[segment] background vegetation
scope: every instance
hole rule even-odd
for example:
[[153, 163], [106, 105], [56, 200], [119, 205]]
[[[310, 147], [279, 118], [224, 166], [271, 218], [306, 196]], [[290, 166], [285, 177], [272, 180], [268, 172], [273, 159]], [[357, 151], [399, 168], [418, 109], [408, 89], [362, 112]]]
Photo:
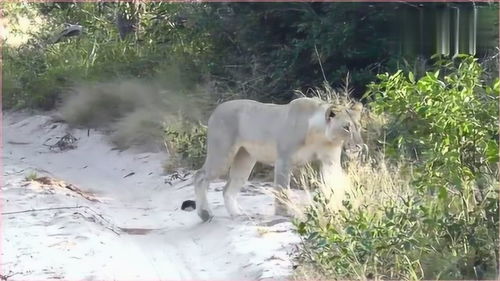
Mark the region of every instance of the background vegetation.
[[[179, 165], [193, 169], [199, 168], [204, 158], [207, 116], [217, 103], [238, 97], [284, 103], [296, 96], [296, 89], [307, 95], [318, 95], [333, 102], [341, 103], [349, 97], [362, 97], [369, 109], [364, 116], [364, 136], [371, 153], [360, 160], [346, 161], [345, 168], [349, 181], [340, 183], [347, 194], [343, 201], [333, 200], [328, 195], [338, 194], [339, 187], [327, 186], [316, 180], [314, 168], [303, 170], [297, 183], [311, 189], [314, 199], [295, 224], [303, 240], [299, 254], [298, 277], [349, 279], [494, 279], [498, 277], [498, 97], [500, 89], [498, 78], [498, 48], [489, 50], [479, 60], [469, 56], [427, 58], [423, 69], [415, 56], [400, 57], [397, 19], [406, 3], [145, 3], [139, 2], [112, 3], [3, 3], [3, 18], [8, 31], [3, 48], [2, 108], [6, 110], [26, 108], [48, 110], [56, 108], [70, 125], [110, 129], [113, 143], [122, 148], [147, 143], [156, 148], [166, 146], [172, 156], [169, 170]], [[83, 33], [79, 36], [56, 39], [65, 24], [83, 25]], [[498, 25], [498, 12], [491, 24]]]
[[[237, 93], [242, 96], [263, 101], [287, 102], [294, 97], [294, 90], [306, 91], [326, 81], [333, 87], [340, 86], [344, 77], [349, 73], [353, 95], [359, 98], [378, 73], [393, 72], [402, 67], [412, 67], [417, 55], [427, 56], [428, 51], [421, 53], [408, 51], [405, 43], [421, 36], [432, 38], [433, 26], [417, 34], [419, 22], [413, 22], [406, 12], [415, 10], [413, 4], [401, 3], [147, 3], [137, 1], [112, 3], [3, 3], [4, 22], [7, 33], [3, 51], [4, 67], [3, 108], [26, 107], [49, 109], [71, 93], [70, 88], [79, 82], [106, 81], [117, 79], [139, 78], [144, 80], [155, 79], [162, 81], [165, 87], [188, 91], [197, 84], [211, 83], [217, 91]], [[66, 24], [77, 24], [83, 27], [83, 35], [55, 40]], [[498, 6], [488, 5], [481, 10], [493, 10], [492, 16], [481, 16], [482, 21], [490, 20], [482, 26], [491, 26], [488, 31], [498, 25], [498, 13], [493, 13]], [[426, 3], [429, 18], [425, 22], [433, 22], [433, 11], [443, 9], [440, 4]], [[479, 37], [478, 42], [491, 41], [496, 38]], [[481, 56], [488, 53], [481, 49]]]

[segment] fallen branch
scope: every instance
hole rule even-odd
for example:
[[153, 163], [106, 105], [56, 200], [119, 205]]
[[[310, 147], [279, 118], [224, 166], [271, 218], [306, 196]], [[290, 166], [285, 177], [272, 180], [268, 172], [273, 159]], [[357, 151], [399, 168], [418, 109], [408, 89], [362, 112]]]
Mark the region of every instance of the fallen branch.
[[45, 211], [53, 210], [68, 209], [76, 209], [88, 207], [86, 206], [77, 206], [73, 207], [56, 207], [48, 208], [32, 209], [20, 211], [7, 212], [3, 212], [0, 214], [4, 215], [8, 215], [24, 213], [32, 212]]
[[21, 142], [11, 141], [6, 142], [9, 144], [18, 145], [27, 145], [32, 143], [26, 142]]
[[9, 273], [9, 275], [4, 275], [0, 274], [0, 280], [5, 281], [6, 281], [11, 277], [22, 273], [20, 272], [16, 272], [12, 273]]
[[[101, 222], [96, 221], [94, 218], [95, 217], [88, 217], [83, 214], [79, 212], [75, 212], [74, 214], [77, 214], [83, 217], [84, 219], [94, 223], [97, 223], [105, 228], [110, 230], [116, 234], [119, 235], [121, 234], [114, 229], [115, 226], [107, 221], [106, 220], [104, 221], [111, 225], [111, 227], [109, 226], [107, 226]], [[120, 229], [119, 227], [118, 229]], [[102, 219], [102, 216], [101, 217]]]
[[[98, 221], [94, 220], [93, 222], [97, 223], [106, 228], [114, 232], [115, 234], [120, 235], [120, 233], [115, 229], [117, 229], [121, 230], [121, 228], [116, 226], [116, 225], [107, 219], [101, 214], [97, 212], [91, 208], [87, 206], [68, 206], [64, 207], [56, 207], [48, 208], [32, 209], [20, 211], [7, 212], [3, 212], [0, 214], [5, 215], [9, 215], [25, 213], [34, 212], [44, 211], [57, 210], [83, 209], [89, 211], [94, 214], [90, 214], [90, 215], [95, 217], [99, 217], [101, 221]], [[79, 212], [75, 212], [75, 214], [78, 214], [85, 218], [85, 219], [90, 220], [89, 217], [84, 216], [83, 214]]]

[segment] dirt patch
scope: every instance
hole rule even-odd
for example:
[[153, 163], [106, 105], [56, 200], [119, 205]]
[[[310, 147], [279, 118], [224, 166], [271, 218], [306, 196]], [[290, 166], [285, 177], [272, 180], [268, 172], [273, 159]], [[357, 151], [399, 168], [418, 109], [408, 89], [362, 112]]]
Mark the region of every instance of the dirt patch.
[[69, 190], [71, 194], [75, 196], [73, 197], [79, 196], [93, 202], [101, 202], [94, 193], [88, 192], [89, 191], [84, 191], [75, 185], [68, 183], [64, 181], [45, 176], [43, 177], [39, 177], [26, 181], [23, 185], [23, 187], [29, 187], [51, 193], [60, 192], [65, 192], [67, 195]]

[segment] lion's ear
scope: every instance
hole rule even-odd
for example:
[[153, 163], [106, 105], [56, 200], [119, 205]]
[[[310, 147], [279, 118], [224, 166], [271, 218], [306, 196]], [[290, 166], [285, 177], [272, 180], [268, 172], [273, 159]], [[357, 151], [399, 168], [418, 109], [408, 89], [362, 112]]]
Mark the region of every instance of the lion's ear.
[[352, 117], [355, 121], [359, 121], [361, 119], [361, 115], [363, 108], [363, 104], [359, 102], [357, 102], [353, 104], [349, 110], [350, 114], [351, 112]]
[[325, 115], [325, 119], [327, 122], [332, 118], [334, 118], [336, 114], [335, 113], [333, 109], [333, 106], [329, 106], [326, 110]]
[[363, 108], [363, 104], [359, 102], [354, 103], [351, 107], [351, 110], [359, 112], [361, 112]]

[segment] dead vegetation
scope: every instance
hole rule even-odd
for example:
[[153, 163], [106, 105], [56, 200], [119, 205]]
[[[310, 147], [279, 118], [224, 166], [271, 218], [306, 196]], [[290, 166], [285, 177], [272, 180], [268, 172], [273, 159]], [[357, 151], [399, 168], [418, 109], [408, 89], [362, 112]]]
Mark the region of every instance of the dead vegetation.
[[101, 202], [95, 194], [91, 192], [85, 191], [73, 184], [68, 183], [62, 180], [52, 178], [45, 176], [39, 177], [31, 175], [25, 179], [25, 181], [22, 186], [31, 188], [42, 192], [53, 193], [64, 193], [69, 196], [77, 197], [81, 197], [89, 201], [94, 202]]

